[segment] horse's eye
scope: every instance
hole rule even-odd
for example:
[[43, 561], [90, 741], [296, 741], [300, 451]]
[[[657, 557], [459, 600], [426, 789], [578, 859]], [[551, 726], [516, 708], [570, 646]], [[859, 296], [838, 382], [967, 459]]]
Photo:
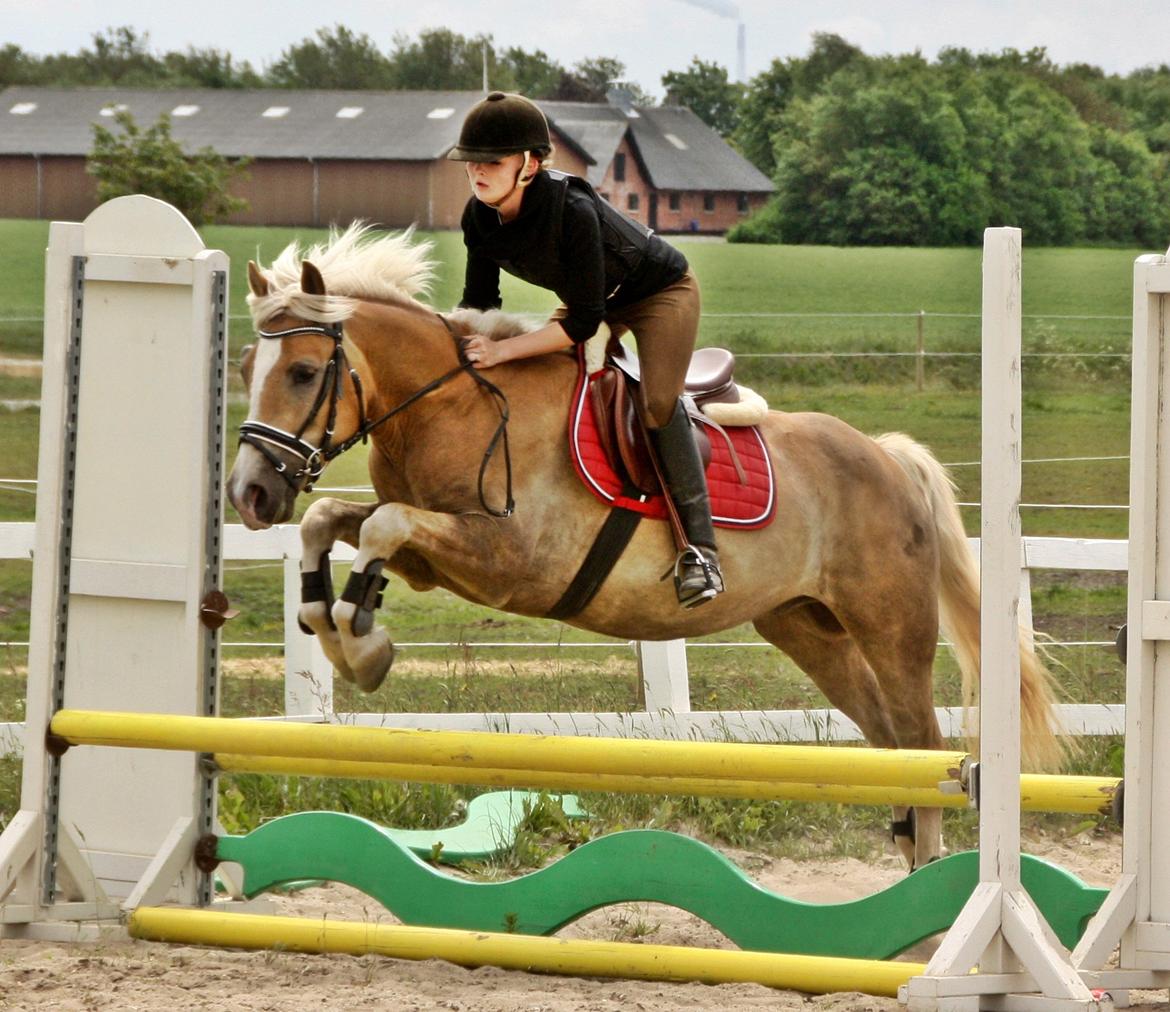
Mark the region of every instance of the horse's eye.
[[294, 385], [305, 385], [313, 382], [316, 378], [318, 374], [318, 370], [314, 367], [310, 365], [301, 363], [293, 365], [289, 371], [289, 377]]

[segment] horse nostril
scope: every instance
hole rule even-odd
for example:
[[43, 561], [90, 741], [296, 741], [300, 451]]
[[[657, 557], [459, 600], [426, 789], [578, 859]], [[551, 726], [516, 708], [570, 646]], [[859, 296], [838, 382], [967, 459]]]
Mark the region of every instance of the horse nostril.
[[252, 514], [256, 516], [262, 516], [263, 512], [268, 500], [268, 493], [261, 485], [253, 483], [248, 486], [245, 492], [244, 503]]

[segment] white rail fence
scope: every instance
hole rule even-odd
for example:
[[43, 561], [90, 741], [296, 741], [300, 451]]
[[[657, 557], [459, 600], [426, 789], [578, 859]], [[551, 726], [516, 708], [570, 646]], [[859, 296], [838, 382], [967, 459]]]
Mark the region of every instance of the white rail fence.
[[[301, 547], [298, 526], [289, 524], [254, 533], [237, 524], [224, 527], [224, 561], [254, 561], [281, 564], [284, 584], [283, 644], [286, 719], [401, 727], [472, 730], [505, 730], [534, 733], [755, 740], [826, 741], [861, 740], [860, 730], [836, 710], [691, 711], [685, 641], [631, 643], [636, 652], [644, 689], [646, 711], [623, 713], [388, 713], [340, 714], [333, 711], [331, 667], [314, 638], [302, 634], [295, 619], [300, 595], [299, 563]], [[1126, 540], [1025, 537], [1021, 561], [1021, 617], [1030, 627], [1032, 619], [1030, 595], [1032, 570], [1126, 572], [1128, 562]], [[1121, 734], [1124, 730], [1125, 712], [1123, 704], [1086, 703], [1061, 706], [1061, 720], [1071, 735]], [[0, 525], [0, 559], [30, 559], [33, 548], [33, 523], [4, 523]], [[960, 737], [964, 724], [961, 708], [941, 707], [937, 709], [944, 734]], [[24, 726], [0, 723], [0, 755], [19, 749]], [[353, 550], [339, 543], [332, 558], [336, 563], [352, 560]], [[972, 550], [978, 553], [979, 539], [971, 539]]]

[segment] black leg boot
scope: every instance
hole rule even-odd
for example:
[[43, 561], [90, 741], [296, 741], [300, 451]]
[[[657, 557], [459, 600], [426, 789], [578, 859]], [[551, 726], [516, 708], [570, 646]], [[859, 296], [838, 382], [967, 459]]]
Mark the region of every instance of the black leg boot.
[[675, 585], [681, 606], [692, 608], [707, 602], [724, 590], [719, 566], [705, 474], [688, 416], [680, 399], [668, 424], [657, 430], [649, 430], [672, 498], [677, 509], [689, 544], [680, 554], [675, 565]]

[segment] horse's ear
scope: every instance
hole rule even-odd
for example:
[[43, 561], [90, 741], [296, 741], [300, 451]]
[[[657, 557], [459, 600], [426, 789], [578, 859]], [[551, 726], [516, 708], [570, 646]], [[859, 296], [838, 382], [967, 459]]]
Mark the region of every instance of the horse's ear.
[[302, 261], [301, 289], [305, 294], [314, 295], [326, 295], [326, 288], [323, 278], [319, 270], [310, 261]]
[[269, 292], [269, 283], [253, 260], [248, 261], [247, 273], [249, 285], [252, 294], [258, 297], [266, 296]]
[[250, 388], [251, 384], [255, 354], [255, 344], [248, 344], [241, 350], [240, 367], [240, 371], [246, 388]]

